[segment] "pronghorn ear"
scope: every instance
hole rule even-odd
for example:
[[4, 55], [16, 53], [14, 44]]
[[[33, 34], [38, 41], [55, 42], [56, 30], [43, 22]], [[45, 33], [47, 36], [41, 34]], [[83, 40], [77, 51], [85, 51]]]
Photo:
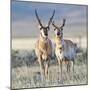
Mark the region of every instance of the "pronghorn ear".
[[50, 30], [50, 28], [51, 27], [47, 26], [47, 29]]
[[38, 25], [38, 26], [41, 31], [42, 27], [42, 26]]
[[63, 23], [60, 27], [62, 31], [63, 29], [63, 28], [65, 25], [66, 19], [64, 17], [63, 22]]
[[57, 27], [54, 22], [53, 20], [52, 22], [52, 26], [54, 27], [54, 32], [57, 28]]

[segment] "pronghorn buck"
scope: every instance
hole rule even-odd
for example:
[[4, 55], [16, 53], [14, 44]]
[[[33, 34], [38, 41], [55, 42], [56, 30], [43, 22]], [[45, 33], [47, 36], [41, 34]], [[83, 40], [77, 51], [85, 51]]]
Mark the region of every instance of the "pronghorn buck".
[[63, 37], [63, 28], [65, 25], [65, 21], [67, 20], [63, 19], [63, 24], [60, 26], [55, 25], [54, 20], [52, 24], [54, 28], [55, 36], [55, 52], [57, 60], [58, 60], [59, 68], [61, 68], [60, 72], [61, 70], [61, 79], [62, 77], [62, 66], [64, 62], [65, 64], [65, 65], [67, 68], [67, 72], [73, 71], [74, 73], [74, 62], [76, 54], [76, 50], [77, 48], [76, 44], [69, 40], [64, 40]]
[[48, 73], [48, 69], [50, 61], [50, 58], [52, 54], [52, 45], [51, 41], [48, 37], [48, 32], [50, 29], [50, 25], [52, 22], [53, 16], [54, 18], [55, 11], [56, 10], [54, 10], [52, 15], [49, 21], [47, 26], [43, 26], [40, 19], [39, 18], [38, 13], [37, 15], [37, 10], [35, 10], [35, 14], [39, 24], [40, 25], [39, 30], [40, 28], [40, 36], [36, 43], [35, 47], [35, 51], [37, 58], [38, 56], [38, 61], [40, 65], [41, 75], [43, 80], [43, 76], [45, 76], [47, 80], [49, 78]]

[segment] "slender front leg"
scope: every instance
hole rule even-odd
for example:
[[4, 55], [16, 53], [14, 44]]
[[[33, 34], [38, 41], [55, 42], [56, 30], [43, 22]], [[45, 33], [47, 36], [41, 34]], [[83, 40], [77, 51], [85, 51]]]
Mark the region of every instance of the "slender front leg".
[[49, 80], [48, 68], [48, 62], [45, 62], [45, 74], [46, 80]]
[[49, 71], [50, 61], [50, 57], [48, 57], [48, 58], [45, 62], [45, 76], [48, 83], [49, 81]]
[[41, 57], [39, 57], [38, 62], [39, 60], [40, 70], [41, 76], [41, 80], [44, 81], [44, 73], [45, 75], [44, 71], [45, 73], [43, 62]]
[[59, 79], [60, 80], [62, 81], [62, 60], [58, 59], [59, 69], [59, 74], [60, 72]]
[[60, 66], [60, 62], [59, 58], [57, 58], [59, 66], [58, 69], [59, 78], [58, 78], [60, 81], [61, 76], [60, 73], [61, 75], [60, 71], [61, 73]]
[[60, 59], [60, 63], [61, 73], [61, 82], [62, 80], [62, 61]]

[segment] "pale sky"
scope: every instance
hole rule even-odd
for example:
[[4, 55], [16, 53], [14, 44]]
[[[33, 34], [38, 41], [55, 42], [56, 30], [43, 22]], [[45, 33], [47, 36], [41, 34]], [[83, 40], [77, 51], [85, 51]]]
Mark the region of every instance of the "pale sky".
[[[53, 19], [57, 25], [60, 25], [62, 23], [62, 19], [65, 18], [66, 18], [66, 24], [63, 31], [64, 31], [64, 36], [79, 36], [79, 35], [83, 36], [87, 36], [87, 14], [88, 14], [87, 10], [87, 6], [85, 5], [74, 5], [64, 4], [48, 3], [44, 3], [32, 2], [28, 1], [30, 2], [23, 1], [25, 2], [17, 1], [13, 0], [12, 3], [11, 12], [12, 22], [11, 27], [12, 25], [12, 38], [17, 38], [21, 37], [19, 38], [32, 37], [38, 37], [39, 35], [39, 31], [38, 24], [37, 20], [35, 16], [35, 9], [37, 9], [37, 11], [41, 20], [41, 22], [45, 25], [47, 25], [47, 23], [52, 14], [52, 13], [55, 8], [55, 15]], [[54, 35], [54, 33], [52, 25], [51, 24], [50, 29], [51, 29], [49, 33], [49, 36], [53, 37]]]

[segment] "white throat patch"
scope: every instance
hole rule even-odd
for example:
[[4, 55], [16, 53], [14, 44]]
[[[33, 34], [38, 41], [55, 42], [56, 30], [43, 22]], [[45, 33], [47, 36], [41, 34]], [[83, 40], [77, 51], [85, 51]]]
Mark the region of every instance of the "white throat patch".
[[43, 30], [43, 28], [40, 32], [43, 37], [46, 38], [47, 36], [46, 37]]

